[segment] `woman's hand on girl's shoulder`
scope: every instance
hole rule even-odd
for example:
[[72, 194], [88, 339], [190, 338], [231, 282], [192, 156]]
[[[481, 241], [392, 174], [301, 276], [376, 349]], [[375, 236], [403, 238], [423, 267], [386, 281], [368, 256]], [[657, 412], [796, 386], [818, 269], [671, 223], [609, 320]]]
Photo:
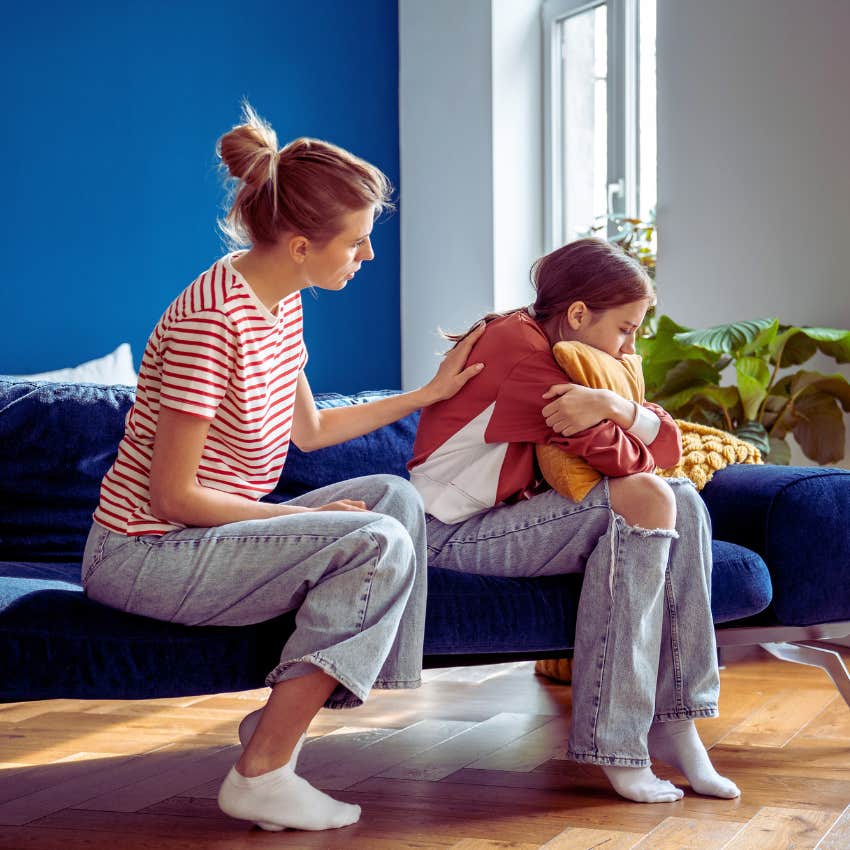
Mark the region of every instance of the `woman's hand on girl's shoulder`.
[[482, 321], [462, 340], [446, 353], [434, 377], [420, 391], [423, 397], [422, 406], [426, 406], [452, 397], [472, 378], [483, 370], [485, 364], [480, 362], [468, 365], [466, 363], [472, 348], [482, 335], [486, 327], [486, 323]]

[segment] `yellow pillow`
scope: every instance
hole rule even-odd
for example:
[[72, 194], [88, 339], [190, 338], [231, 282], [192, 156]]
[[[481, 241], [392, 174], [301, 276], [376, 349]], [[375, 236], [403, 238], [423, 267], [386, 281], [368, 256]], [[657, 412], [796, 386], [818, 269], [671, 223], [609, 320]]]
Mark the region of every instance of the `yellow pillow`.
[[[605, 352], [580, 342], [558, 342], [553, 348], [553, 356], [572, 382], [594, 389], [610, 389], [626, 399], [642, 404], [644, 400], [645, 388], [640, 355], [627, 355], [621, 360]], [[536, 445], [536, 455], [544, 478], [556, 491], [576, 502], [581, 501], [603, 476], [583, 459], [566, 454], [564, 450], [554, 445]]]

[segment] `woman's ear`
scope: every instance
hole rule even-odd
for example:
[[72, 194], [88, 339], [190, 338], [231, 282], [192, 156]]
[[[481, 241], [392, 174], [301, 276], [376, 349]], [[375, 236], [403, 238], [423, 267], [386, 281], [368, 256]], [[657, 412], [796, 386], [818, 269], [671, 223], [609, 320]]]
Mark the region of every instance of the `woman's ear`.
[[309, 241], [304, 235], [297, 235], [290, 238], [288, 244], [289, 255], [294, 262], [301, 264], [306, 260], [309, 247]]
[[576, 301], [569, 306], [566, 312], [567, 322], [572, 330], [578, 330], [589, 321], [589, 311], [584, 302], [580, 301]]

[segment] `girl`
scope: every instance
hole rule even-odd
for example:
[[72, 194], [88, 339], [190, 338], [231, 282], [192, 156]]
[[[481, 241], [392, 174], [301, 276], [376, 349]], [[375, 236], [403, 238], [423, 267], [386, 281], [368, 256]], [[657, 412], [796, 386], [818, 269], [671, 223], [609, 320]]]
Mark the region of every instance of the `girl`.
[[219, 155], [238, 186], [224, 229], [251, 247], [220, 258], [173, 301], [154, 329], [143, 356], [136, 397], [115, 462], [105, 476], [83, 560], [83, 583], [90, 598], [126, 611], [183, 624], [235, 626], [259, 622], [298, 608], [296, 627], [266, 681], [272, 690], [265, 708], [242, 721], [243, 752], [221, 787], [218, 801], [224, 812], [274, 831], [289, 827], [315, 830], [345, 826], [359, 819], [360, 808], [331, 799], [293, 772], [308, 724], [323, 705], [336, 708], [360, 705], [371, 687], [410, 688], [419, 685], [426, 590], [424, 518], [419, 497], [403, 478], [376, 475], [332, 485], [279, 505], [257, 501], [276, 486], [291, 441], [306, 451], [349, 440], [454, 394], [480, 367], [463, 368], [475, 336], [444, 360], [435, 377], [420, 390], [356, 406], [317, 411], [304, 371], [307, 355], [302, 336], [301, 290], [309, 286], [339, 292], [374, 255], [369, 241], [374, 219], [389, 204], [390, 184], [379, 170], [336, 146], [301, 138], [279, 150], [274, 131], [246, 105], [245, 122], [220, 138]]
[[[680, 800], [682, 791], [651, 772], [650, 757], [677, 767], [698, 793], [730, 798], [740, 795], [736, 785], [716, 773], [694, 727], [693, 717], [716, 717], [719, 682], [710, 598], [711, 545], [708, 515], [694, 487], [686, 479], [667, 481], [652, 474], [655, 467], [674, 465], [682, 448], [675, 422], [658, 405], [632, 403], [612, 392], [567, 384], [550, 351], [559, 340], [579, 340], [617, 357], [635, 352], [634, 337], [654, 299], [651, 282], [639, 264], [607, 241], [584, 238], [541, 258], [531, 270], [537, 296], [530, 307], [485, 317], [486, 328], [470, 355], [487, 369], [458, 394], [423, 411], [411, 461], [411, 480], [425, 500], [429, 565], [451, 569], [516, 577], [584, 572], [575, 639], [570, 755], [576, 761], [601, 765], [618, 794], [641, 803]], [[582, 457], [605, 476], [578, 505], [539, 485], [533, 460], [535, 443], [557, 444], [570, 454]], [[461, 345], [473, 338], [469, 334], [449, 337]], [[555, 399], [540, 412], [543, 398]]]

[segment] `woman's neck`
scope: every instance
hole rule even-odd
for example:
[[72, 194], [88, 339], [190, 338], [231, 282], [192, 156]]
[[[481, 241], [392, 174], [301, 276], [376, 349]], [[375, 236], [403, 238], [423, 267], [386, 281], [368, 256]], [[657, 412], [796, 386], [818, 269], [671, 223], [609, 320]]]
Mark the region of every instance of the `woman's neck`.
[[275, 312], [280, 301], [288, 296], [304, 287], [299, 268], [278, 246], [254, 246], [234, 259], [233, 266], [243, 277], [260, 300], [270, 311]]

